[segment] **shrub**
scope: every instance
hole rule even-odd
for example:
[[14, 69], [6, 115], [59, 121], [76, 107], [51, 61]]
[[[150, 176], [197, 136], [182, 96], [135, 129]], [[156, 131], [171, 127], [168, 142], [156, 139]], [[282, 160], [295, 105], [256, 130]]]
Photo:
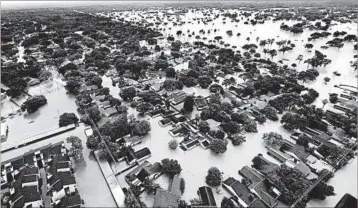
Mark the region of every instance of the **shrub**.
[[211, 167], [208, 171], [208, 173], [206, 177], [206, 183], [210, 186], [219, 186], [221, 184], [222, 178], [222, 174], [219, 169], [215, 167]]
[[37, 95], [29, 98], [21, 105], [21, 110], [23, 111], [27, 110], [28, 113], [32, 113], [36, 111], [37, 109], [46, 104], [47, 104], [47, 100], [45, 96], [41, 95]]
[[169, 148], [173, 150], [174, 150], [178, 147], [178, 143], [177, 140], [173, 139], [169, 141], [168, 144]]
[[77, 123], [79, 119], [77, 117], [74, 113], [64, 113], [60, 116], [59, 121], [59, 126], [61, 127], [66, 126], [71, 124], [75, 124]]

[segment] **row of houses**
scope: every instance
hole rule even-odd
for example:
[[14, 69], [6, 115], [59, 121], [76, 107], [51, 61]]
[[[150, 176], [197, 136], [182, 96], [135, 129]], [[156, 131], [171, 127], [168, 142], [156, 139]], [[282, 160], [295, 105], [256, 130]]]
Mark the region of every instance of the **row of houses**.
[[[63, 141], [55, 144], [51, 144], [29, 152], [21, 156], [9, 160], [2, 163], [1, 168], [2, 188], [8, 188], [9, 192], [9, 199], [7, 203], [9, 207], [41, 207], [52, 206], [56, 208], [69, 207], [82, 207], [83, 201], [78, 193], [77, 186], [70, 159], [67, 154]], [[49, 204], [44, 203], [48, 200]]]

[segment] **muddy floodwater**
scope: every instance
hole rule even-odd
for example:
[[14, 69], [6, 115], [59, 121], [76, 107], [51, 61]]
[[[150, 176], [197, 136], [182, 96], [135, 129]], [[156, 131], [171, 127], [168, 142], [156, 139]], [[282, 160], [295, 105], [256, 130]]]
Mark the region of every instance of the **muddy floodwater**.
[[[276, 21], [268, 20], [263, 24], [252, 25], [244, 23], [245, 19], [238, 22], [232, 22], [230, 18], [220, 17], [206, 24], [202, 21], [198, 22], [198, 18], [205, 18], [203, 11], [189, 11], [185, 13], [168, 17], [163, 12], [151, 13], [140, 11], [133, 11], [102, 13], [98, 15], [110, 16], [114, 21], [123, 18], [133, 24], [139, 22], [155, 23], [156, 19], [151, 17], [160, 16], [165, 24], [155, 25], [150, 27], [163, 33], [164, 39], [158, 42], [165, 50], [165, 54], [170, 54], [170, 43], [165, 39], [170, 35], [183, 42], [201, 41], [207, 44], [217, 36], [222, 36], [222, 41], [229, 44], [228, 49], [235, 45], [234, 51], [240, 49], [243, 53], [242, 46], [250, 43], [258, 45], [260, 40], [273, 38], [276, 42], [282, 40], [289, 40], [296, 46], [284, 54], [280, 52], [271, 59], [275, 62], [281, 61], [289, 66], [295, 63], [297, 71], [307, 70], [308, 66], [302, 61], [298, 62], [297, 57], [302, 54], [305, 60], [314, 56], [314, 51], [319, 50], [333, 62], [325, 67], [318, 67], [319, 75], [314, 82], [299, 82], [307, 87], [312, 88], [319, 92], [319, 96], [313, 104], [320, 108], [324, 105], [322, 101], [329, 98], [329, 93], [338, 93], [342, 92], [335, 85], [345, 84], [357, 86], [357, 70], [350, 66], [356, 53], [353, 49], [354, 42], [345, 42], [343, 47], [339, 49], [331, 47], [325, 49], [319, 48], [334, 36], [310, 41], [315, 46], [309, 50], [305, 48], [306, 41], [314, 31], [306, 28], [303, 33], [296, 35], [280, 29], [280, 25], [284, 23], [291, 26], [299, 21]], [[184, 151], [179, 148], [173, 150], [168, 147], [168, 142], [174, 138], [168, 132], [172, 126], [162, 127], [158, 124], [162, 117], [152, 118], [148, 116], [139, 117], [135, 108], [130, 108], [128, 103], [124, 103], [128, 108], [128, 114], [134, 114], [137, 118], [149, 120], [152, 129], [143, 139], [142, 143], [133, 148], [137, 150], [147, 147], [151, 152], [151, 156], [147, 160], [153, 164], [165, 158], [176, 159], [181, 164], [182, 170], [180, 176], [185, 179], [186, 185], [182, 198], [188, 201], [194, 198], [198, 198], [197, 191], [200, 186], [206, 186], [205, 177], [209, 168], [216, 167], [224, 173], [223, 178], [232, 177], [241, 180], [238, 171], [245, 166], [251, 166], [251, 159], [261, 152], [269, 161], [279, 164], [276, 160], [267, 155], [267, 150], [262, 139], [263, 134], [274, 131], [282, 135], [285, 139], [289, 140], [292, 133], [283, 128], [281, 123], [268, 120], [263, 124], [257, 124], [258, 133], [246, 133], [246, 142], [238, 146], [233, 146], [230, 141], [224, 154], [215, 154], [211, 151], [198, 146], [188, 151]], [[1, 107], [2, 116], [6, 117], [6, 122], [9, 127], [9, 134], [6, 143], [18, 142], [25, 139], [58, 127], [59, 116], [66, 112], [78, 114], [74, 96], [67, 93], [63, 79], [54, 69], [48, 69], [53, 75], [53, 79], [29, 88], [29, 95], [45, 95], [48, 103], [32, 114], [23, 113], [16, 113], [28, 95], [18, 99], [12, 101], [8, 98], [2, 102]], [[53, 137], [35, 144], [10, 151], [2, 155], [2, 159], [6, 160], [47, 144], [65, 140], [69, 136], [77, 136], [82, 139], [84, 159], [76, 164], [75, 171], [76, 180], [80, 194], [85, 202], [85, 206], [94, 207], [112, 207], [116, 205], [96, 161], [91, 152], [86, 146], [85, 126], [81, 123], [76, 129], [59, 136]], [[328, 197], [324, 201], [312, 200], [306, 206], [311, 207], [334, 207], [341, 197], [346, 193], [357, 196], [357, 157], [347, 165], [336, 172], [334, 177], [327, 182], [334, 187], [336, 195]], [[340, 23], [334, 21], [327, 32], [345, 31], [349, 34], [356, 34], [358, 29], [356, 23]], [[110, 95], [119, 99], [120, 87], [112, 85], [112, 79], [104, 74], [102, 78], [102, 86], [110, 88]], [[189, 94], [200, 95], [207, 98], [210, 94], [209, 90], [198, 87], [184, 87], [183, 91]], [[220, 186], [213, 189], [217, 204], [219, 204], [224, 196], [230, 197], [229, 193]], [[154, 181], [166, 190], [169, 186], [169, 178], [162, 176]], [[176, 71], [187, 70], [189, 66], [188, 60], [181, 60], [174, 67]], [[152, 206], [154, 197], [143, 193], [141, 197], [148, 207]], [[116, 176], [122, 187], [129, 187], [124, 178], [126, 173]], [[24, 62], [24, 47], [19, 47], [18, 62]], [[263, 47], [258, 47], [256, 52], [261, 54], [261, 58], [272, 58], [263, 53]], [[116, 171], [126, 166], [125, 161], [114, 165]], [[211, 16], [223, 13], [213, 8]], [[191, 119], [200, 112], [195, 109], [191, 115]], [[278, 46], [274, 43], [269, 48], [279, 50]], [[227, 77], [233, 76], [239, 82], [244, 82], [234, 74]], [[166, 78], [161, 76], [156, 82], [163, 82]], [[82, 63], [86, 55], [83, 51], [83, 57], [77, 62]], [[330, 81], [325, 84], [324, 77], [329, 77]], [[178, 142], [182, 141], [183, 137], [175, 137]], [[183, 35], [177, 35], [178, 30], [183, 31]], [[233, 35], [228, 35], [226, 30], [231, 30]], [[224, 10], [232, 13], [240, 10]], [[333, 72], [339, 72], [341, 76], [336, 76]], [[331, 102], [324, 107], [332, 107]], [[83, 30], [76, 33], [82, 36]], [[181, 109], [184, 104], [180, 104], [177, 108]], [[321, 167], [331, 168], [328, 164]], [[205, 34], [199, 32], [204, 29]], [[147, 45], [145, 41], [140, 45]], [[219, 78], [219, 83], [224, 79]], [[223, 46], [218, 43], [212, 43], [218, 45]], [[193, 33], [192, 37], [187, 36]]]

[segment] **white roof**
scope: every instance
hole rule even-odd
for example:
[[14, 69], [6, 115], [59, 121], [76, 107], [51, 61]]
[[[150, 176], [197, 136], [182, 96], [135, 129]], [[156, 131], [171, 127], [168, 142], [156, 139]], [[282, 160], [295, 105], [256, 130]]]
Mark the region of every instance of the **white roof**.
[[8, 125], [5, 123], [1, 123], [1, 136], [5, 136], [6, 134], [6, 130], [8, 129]]

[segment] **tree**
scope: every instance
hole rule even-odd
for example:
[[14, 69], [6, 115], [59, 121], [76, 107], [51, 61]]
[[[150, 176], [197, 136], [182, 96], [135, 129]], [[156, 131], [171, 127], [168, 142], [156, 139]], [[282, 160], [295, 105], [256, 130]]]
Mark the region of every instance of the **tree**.
[[48, 80], [52, 77], [52, 73], [51, 72], [46, 70], [42, 70], [40, 73], [39, 77], [40, 81], [44, 81]]
[[272, 59], [273, 59], [273, 57], [277, 55], [277, 51], [274, 49], [269, 50], [268, 52]]
[[208, 88], [211, 83], [212, 83], [212, 79], [208, 76], [199, 76], [198, 80], [200, 87], [204, 88], [204, 89]]
[[222, 174], [219, 169], [215, 167], [212, 167], [208, 170], [206, 178], [206, 183], [210, 186], [219, 186], [221, 184], [222, 178]]
[[147, 102], [143, 102], [139, 103], [136, 107], [137, 112], [138, 111], [140, 115], [144, 115], [144, 113], [145, 113], [151, 109], [151, 105]]
[[62, 127], [72, 124], [77, 124], [77, 123], [79, 120], [76, 115], [77, 114], [71, 113], [64, 113], [60, 116], [59, 121], [59, 126]]
[[66, 83], [66, 86], [65, 87], [68, 92], [72, 94], [78, 94], [81, 87], [81, 79], [78, 77], [72, 77], [68, 78], [68, 79]]
[[255, 156], [252, 160], [253, 165], [251, 166], [254, 168], [260, 170], [262, 169], [262, 160], [259, 156], [258, 154], [257, 156]]
[[244, 142], [246, 141], [245, 136], [239, 134], [236, 134], [232, 135], [228, 138], [231, 139], [233, 145], [236, 146], [240, 145]]
[[183, 194], [185, 189], [185, 180], [182, 178], [181, 177], [180, 184], [180, 188], [181, 194]]
[[86, 114], [82, 116], [81, 121], [89, 125], [92, 125], [92, 121], [91, 123], [90, 119], [95, 123], [101, 120], [101, 113], [97, 106], [93, 106], [87, 109], [87, 113]]
[[241, 129], [238, 123], [234, 122], [235, 121], [231, 121], [227, 123], [221, 123], [220, 125], [225, 132], [229, 134], [233, 134], [240, 133]]
[[214, 139], [211, 143], [209, 147], [211, 150], [213, 152], [217, 154], [226, 152], [227, 148], [227, 142], [223, 140], [219, 139]]
[[161, 59], [157, 59], [155, 63], [154, 69], [155, 68], [157, 70], [161, 69], [164, 70], [168, 68], [169, 66], [169, 64], [167, 60]]
[[325, 77], [324, 80], [326, 85], [330, 80], [330, 78], [329, 77]]
[[244, 125], [244, 130], [247, 132], [257, 132], [257, 123], [254, 121], [250, 121], [250, 122]]
[[68, 71], [75, 70], [77, 70], [77, 66], [76, 65], [72, 63], [69, 63], [65, 65], [60, 68], [59, 69], [59, 73], [63, 75]]
[[178, 147], [178, 143], [177, 140], [173, 139], [169, 141], [168, 144], [169, 148], [173, 150], [174, 150]]
[[203, 133], [205, 133], [209, 131], [210, 129], [210, 127], [207, 121], [200, 121], [198, 125], [199, 131]]
[[221, 202], [221, 208], [234, 208], [236, 207], [232, 200], [226, 197], [224, 197]]
[[87, 147], [88, 148], [92, 150], [96, 149], [98, 146], [100, 142], [99, 138], [93, 135], [90, 135], [87, 139], [86, 145]]
[[282, 135], [279, 134], [275, 132], [270, 132], [268, 133], [264, 133], [262, 137], [262, 138], [265, 142], [266, 145], [271, 146], [279, 146], [283, 143], [283, 139]]
[[174, 78], [176, 76], [176, 72], [174, 68], [173, 67], [169, 67], [165, 70], [166, 76], [166, 77], [170, 78]]
[[145, 136], [150, 130], [151, 132], [151, 127], [150, 123], [146, 120], [142, 120], [138, 122], [137, 121], [135, 125], [134, 126], [133, 133], [136, 135], [141, 136]]
[[306, 148], [309, 148], [309, 137], [305, 134], [304, 133], [299, 135], [297, 141], [296, 139], [296, 144], [299, 145], [300, 145]]
[[26, 110], [28, 113], [32, 113], [34, 112], [42, 106], [47, 104], [47, 100], [45, 96], [41, 95], [37, 95], [29, 98], [21, 105], [21, 110], [24, 111]]
[[131, 101], [136, 95], [136, 89], [133, 87], [129, 87], [127, 88], [122, 88], [120, 93], [120, 97], [125, 101]]
[[76, 161], [81, 158], [82, 158], [83, 154], [82, 152], [83, 150], [82, 142], [81, 139], [75, 136], [71, 136], [67, 138], [66, 141], [68, 143], [71, 145], [69, 151], [68, 155], [71, 157], [73, 157], [75, 160]]
[[282, 117], [280, 122], [282, 123], [284, 128], [289, 130], [300, 129], [306, 126], [308, 123], [307, 119], [303, 116], [297, 115], [299, 114], [289, 113], [289, 112], [285, 114]]
[[[311, 198], [322, 200], [325, 200], [327, 196], [332, 196], [337, 195], [334, 192], [334, 187], [330, 185], [328, 185], [324, 182], [321, 181], [309, 192], [308, 196]], [[312, 182], [314, 182], [313, 179]]]
[[193, 96], [187, 96], [184, 101], [183, 110], [184, 108], [185, 112], [192, 112], [194, 108], [194, 100]]
[[179, 174], [182, 170], [181, 166], [178, 162], [177, 160], [165, 158], [161, 162], [162, 169], [161, 172], [168, 175], [169, 177], [173, 177], [177, 174]]

